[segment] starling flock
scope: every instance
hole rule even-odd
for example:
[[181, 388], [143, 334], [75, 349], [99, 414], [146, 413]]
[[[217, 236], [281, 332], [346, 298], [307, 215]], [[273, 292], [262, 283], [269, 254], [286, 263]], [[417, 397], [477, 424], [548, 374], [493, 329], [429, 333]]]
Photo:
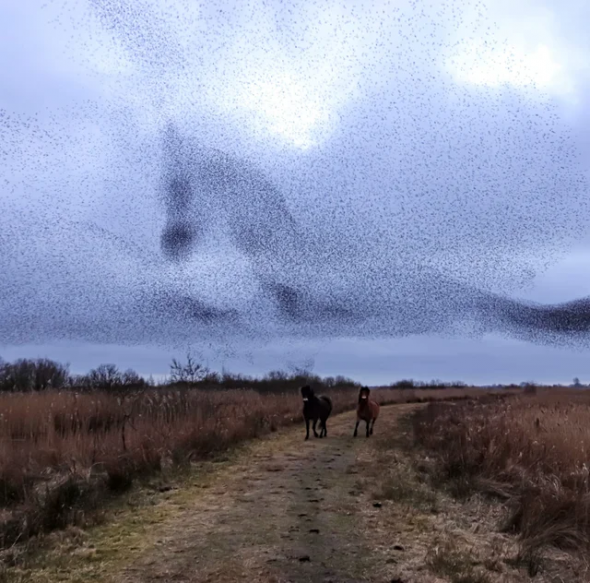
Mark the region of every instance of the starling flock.
[[499, 56], [496, 64], [486, 52], [484, 67], [505, 66], [509, 41], [500, 39], [482, 3], [449, 1], [372, 3], [358, 0], [319, 2], [260, 0], [230, 5], [179, 0], [60, 0], [34, 9], [44, 32], [62, 38], [60, 59], [70, 59], [71, 75], [40, 87], [24, 107], [0, 92], [0, 183], [0, 344], [81, 340], [126, 344], [252, 340], [443, 333], [500, 333], [540, 343], [584, 343], [590, 336], [590, 297], [562, 305], [546, 306], [519, 301], [518, 295], [553, 259], [584, 232], [588, 208], [587, 185], [574, 142], [551, 94], [533, 84], [479, 84], [456, 64], [474, 41], [491, 45]]

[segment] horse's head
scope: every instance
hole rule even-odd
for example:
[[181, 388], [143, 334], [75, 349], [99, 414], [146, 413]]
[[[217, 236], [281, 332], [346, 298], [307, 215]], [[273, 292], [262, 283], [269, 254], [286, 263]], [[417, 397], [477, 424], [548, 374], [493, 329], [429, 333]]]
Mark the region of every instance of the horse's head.
[[360, 388], [359, 395], [359, 403], [367, 402], [369, 399], [370, 390], [368, 387], [364, 386]]
[[312, 388], [308, 385], [304, 385], [306, 386], [301, 387], [301, 393], [303, 401], [305, 402], [309, 401], [310, 398], [314, 396], [314, 392]]

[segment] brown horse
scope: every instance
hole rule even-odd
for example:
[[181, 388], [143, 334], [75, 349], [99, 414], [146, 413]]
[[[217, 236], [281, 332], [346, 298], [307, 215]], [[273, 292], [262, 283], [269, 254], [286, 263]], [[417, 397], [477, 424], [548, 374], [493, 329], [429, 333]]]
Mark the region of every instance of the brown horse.
[[354, 437], [356, 437], [358, 432], [358, 427], [361, 420], [366, 421], [366, 438], [373, 434], [374, 425], [379, 413], [380, 407], [377, 402], [370, 398], [370, 389], [364, 385], [360, 390], [357, 408], [357, 419], [354, 432]]

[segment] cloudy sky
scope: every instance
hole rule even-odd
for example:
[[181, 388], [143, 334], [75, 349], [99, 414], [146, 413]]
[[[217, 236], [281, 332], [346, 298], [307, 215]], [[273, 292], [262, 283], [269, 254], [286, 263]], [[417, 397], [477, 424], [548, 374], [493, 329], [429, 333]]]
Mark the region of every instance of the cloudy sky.
[[588, 296], [590, 249], [588, 182], [590, 166], [590, 40], [583, 30], [590, 12], [583, 2], [453, 2], [302, 2], [197, 3], [186, 0], [57, 0], [50, 2], [4, 3], [0, 8], [0, 166], [0, 355], [6, 358], [40, 355], [69, 362], [77, 372], [107, 361], [153, 375], [166, 372], [170, 357], [191, 349], [212, 367], [252, 373], [311, 363], [318, 374], [347, 374], [371, 384], [405, 377], [485, 382], [590, 380], [590, 356], [585, 336], [565, 344], [516, 307], [520, 301], [556, 304]]

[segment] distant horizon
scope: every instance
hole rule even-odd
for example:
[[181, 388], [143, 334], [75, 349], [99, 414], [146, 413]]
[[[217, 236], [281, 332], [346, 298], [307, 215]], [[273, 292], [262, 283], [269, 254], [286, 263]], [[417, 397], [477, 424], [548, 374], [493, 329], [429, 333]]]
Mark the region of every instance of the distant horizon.
[[[291, 347], [291, 351], [285, 350], [281, 357], [280, 348], [268, 353], [263, 348], [259, 354], [250, 353], [247, 359], [240, 358], [239, 354], [222, 362], [212, 359], [213, 355], [189, 349], [195, 360], [210, 370], [221, 374], [224, 370], [231, 374], [258, 378], [275, 371], [289, 372], [296, 368], [323, 377], [343, 376], [360, 383], [372, 386], [385, 386], [403, 380], [412, 380], [416, 382], [464, 382], [470, 386], [487, 387], [496, 385], [503, 386], [511, 384], [532, 383], [542, 385], [571, 385], [574, 378], [578, 378], [583, 385], [590, 380], [590, 366], [575, 368], [574, 362], [579, 361], [585, 365], [585, 352], [528, 345], [530, 351], [549, 354], [544, 359], [541, 355], [537, 365], [530, 366], [530, 373], [517, 376], [508, 374], [502, 367], [498, 346], [504, 347], [503, 356], [507, 358], [514, 354], [509, 348], [517, 342], [511, 341], [504, 346], [501, 339], [496, 339], [492, 345], [494, 358], [487, 358], [489, 365], [496, 361], [496, 371], [490, 371], [484, 376], [481, 371], [469, 370], [469, 353], [462, 356], [465, 360], [465, 374], [444, 373], [444, 359], [423, 358], [420, 354], [414, 355], [412, 367], [403, 366], [409, 360], [407, 344], [400, 340], [396, 343], [405, 349], [387, 355], [380, 340], [376, 340], [372, 343], [378, 346], [382, 354], [377, 355], [381, 370], [370, 375], [355, 369], [354, 364], [363, 368], [367, 366], [362, 354], [349, 355], [348, 366], [339, 365], [343, 355], [349, 352], [350, 347], [355, 347], [358, 341], [341, 342], [323, 356], [317, 349], [307, 351], [307, 355], [293, 359], [293, 352], [298, 356], [304, 351], [298, 347]], [[102, 364], [113, 364], [122, 371], [131, 369], [144, 378], [164, 381], [169, 375], [172, 358], [184, 362], [187, 353], [187, 349], [169, 350], [156, 347], [133, 347], [67, 343], [43, 347], [30, 345], [18, 347], [0, 347], [0, 359], [10, 362], [22, 358], [47, 358], [68, 366], [73, 375], [82, 375]], [[563, 366], [571, 366], [571, 371], [559, 377], [546, 375], [544, 379], [539, 373], [541, 363], [553, 370], [552, 359], [560, 361]], [[452, 341], [447, 338], [439, 338], [439, 343], [451, 342], [447, 350], [454, 359]], [[385, 367], [381, 364], [385, 359], [392, 363]], [[464, 347], [466, 340], [454, 339]], [[442, 360], [440, 368], [436, 366], [436, 360]], [[425, 367], [429, 372], [419, 371]]]

